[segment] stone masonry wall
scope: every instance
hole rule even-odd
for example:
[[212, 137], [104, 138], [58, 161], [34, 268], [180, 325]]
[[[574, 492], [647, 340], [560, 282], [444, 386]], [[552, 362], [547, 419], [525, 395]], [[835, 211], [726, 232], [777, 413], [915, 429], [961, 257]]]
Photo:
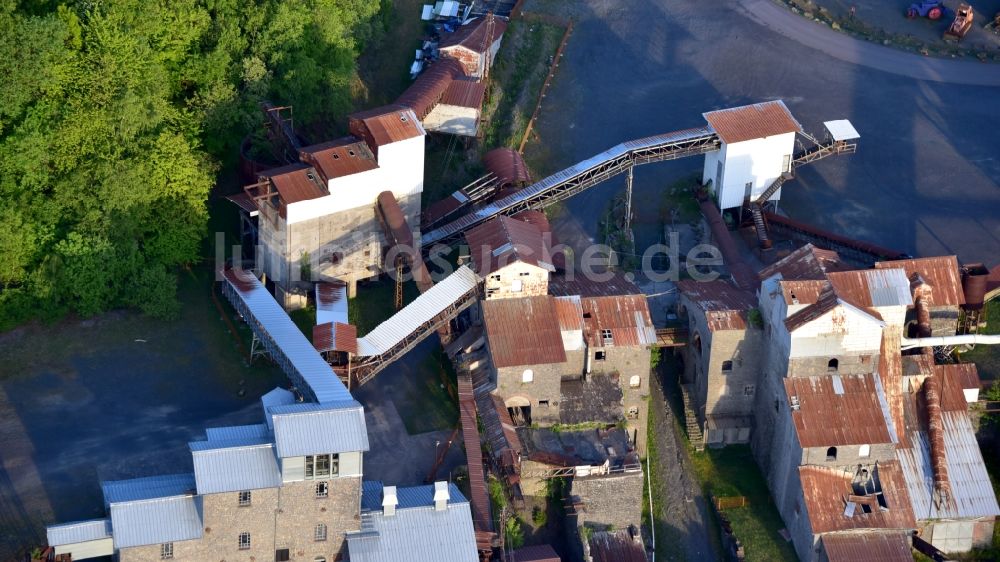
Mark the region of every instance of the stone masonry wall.
[[[287, 483], [282, 487], [279, 502], [279, 516], [276, 528], [275, 548], [286, 548], [290, 550], [291, 560], [311, 561], [317, 556], [323, 556], [331, 562], [341, 553], [346, 553], [345, 533], [360, 530], [360, 510], [361, 476], [329, 479], [329, 493], [327, 498], [317, 498], [315, 494], [316, 481], [307, 481]], [[314, 530], [317, 523], [327, 524], [327, 541], [314, 541]]]
[[631, 525], [640, 526], [643, 505], [642, 496], [644, 477], [642, 471], [636, 472], [601, 476], [579, 477], [573, 479], [570, 494], [580, 499], [584, 505], [579, 511], [577, 522], [578, 526], [586, 525], [598, 528], [614, 527], [621, 530]]
[[[618, 373], [623, 395], [623, 415], [626, 419], [626, 428], [641, 455], [645, 454], [647, 428], [650, 367], [650, 350], [645, 347], [636, 346], [626, 347], [603, 347], [606, 359], [602, 361], [593, 360], [592, 354], [591, 371], [595, 373]], [[633, 387], [631, 383], [634, 376], [639, 377], [639, 386]], [[634, 408], [636, 415], [630, 415]]]
[[870, 444], [870, 451], [868, 457], [860, 457], [860, 445], [844, 445], [836, 447], [836, 460], [826, 461], [829, 446], [803, 448], [801, 465], [819, 465], [834, 468], [841, 468], [853, 470], [858, 464], [870, 464], [877, 461], [882, 462], [895, 460], [895, 446], [890, 443], [887, 444]]
[[[817, 376], [839, 374], [843, 375], [850, 374], [865, 374], [874, 372], [878, 363], [878, 353], [866, 353], [857, 355], [844, 354], [819, 357], [807, 357], [793, 358], [789, 360], [788, 376]], [[830, 370], [828, 362], [832, 359], [837, 359], [838, 363], [836, 370]]]
[[[559, 407], [561, 382], [563, 377], [578, 376], [582, 373], [584, 351], [566, 351], [567, 361], [562, 363], [497, 368], [497, 388], [495, 392], [506, 401], [516, 397], [530, 401], [532, 422], [542, 425], [551, 425], [559, 422]], [[524, 371], [532, 370], [532, 382], [522, 383]], [[548, 406], [539, 406], [539, 400], [548, 400]]]

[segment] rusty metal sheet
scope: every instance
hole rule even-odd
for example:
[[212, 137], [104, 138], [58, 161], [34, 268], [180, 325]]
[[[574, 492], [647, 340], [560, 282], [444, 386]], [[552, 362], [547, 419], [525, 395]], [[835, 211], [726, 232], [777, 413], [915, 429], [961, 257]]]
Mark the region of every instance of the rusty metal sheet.
[[853, 472], [813, 465], [799, 466], [799, 474], [807, 513], [813, 533], [817, 534], [858, 529], [890, 529], [911, 530], [916, 528], [916, 522], [899, 461], [878, 462], [873, 470], [874, 478], [880, 483], [887, 509], [873, 509], [868, 514], [858, 506], [848, 517], [847, 497], [855, 492], [852, 486]]
[[847, 533], [827, 534], [822, 536], [823, 546], [828, 562], [854, 562], [866, 560], [876, 560], [880, 562], [912, 562], [914, 559], [911, 548], [911, 540], [908, 533], [868, 532], [870, 533]]
[[589, 297], [631, 295], [638, 295], [643, 293], [633, 282], [629, 280], [620, 272], [614, 272], [611, 278], [605, 281], [594, 281], [581, 274], [572, 275], [568, 272], [566, 276], [554, 276], [549, 282], [549, 290], [551, 294], [559, 296], [574, 296]]
[[550, 270], [554, 269], [540, 230], [537, 226], [505, 216], [500, 216], [468, 231], [465, 236], [477, 273], [483, 278], [507, 265], [517, 262], [521, 262]]
[[589, 540], [590, 552], [593, 562], [647, 562], [646, 552], [641, 539], [632, 537], [630, 531], [626, 529], [614, 531], [606, 531], [593, 534]]
[[391, 191], [382, 191], [377, 198], [377, 203], [382, 215], [383, 220], [388, 232], [386, 232], [386, 237], [391, 246], [402, 245], [413, 250], [414, 244], [413, 236], [404, 214], [396, 198]]
[[890, 416], [887, 405], [879, 398], [883, 391], [876, 374], [849, 375], [845, 374], [813, 377], [788, 377], [783, 380], [789, 404], [799, 403], [798, 410], [793, 408], [791, 415], [801, 447], [826, 447], [846, 445], [880, 444], [893, 442], [888, 423]]
[[745, 330], [747, 326], [747, 316], [750, 309], [756, 308], [757, 302], [753, 294], [737, 287], [728, 282], [719, 279], [706, 282], [701, 282], [693, 280], [682, 280], [677, 283], [678, 291], [694, 306], [705, 313], [709, 331], [738, 330]]
[[485, 52], [484, 46], [488, 49], [495, 41], [501, 38], [507, 27], [507, 22], [500, 18], [494, 17], [491, 37], [487, 38], [487, 17], [481, 17], [460, 27], [452, 33], [443, 36], [439, 46], [442, 51], [446, 51], [451, 47], [461, 46], [478, 53]]
[[[585, 329], [585, 337], [592, 347], [653, 346], [657, 341], [655, 330], [651, 318], [646, 297], [642, 295], [621, 295], [615, 296], [581, 298]], [[611, 331], [611, 341], [605, 341], [603, 331]]]
[[260, 172], [259, 177], [269, 179], [286, 205], [294, 203], [318, 198], [327, 195], [327, 191], [318, 179], [318, 174], [313, 167], [302, 163], [293, 164]]
[[259, 211], [256, 202], [245, 192], [240, 192], [226, 197], [226, 199], [237, 205], [241, 209], [254, 216]]
[[758, 276], [763, 280], [778, 274], [785, 280], [825, 280], [827, 271], [838, 271], [844, 269], [845, 265], [841, 262], [839, 254], [835, 251], [817, 248], [812, 243], [808, 243], [783, 258], [760, 271]]
[[544, 545], [539, 545], [523, 547], [513, 551], [511, 555], [513, 562], [561, 562], [560, 558], [551, 545], [546, 544]]
[[364, 139], [377, 158], [378, 152], [378, 147], [420, 136], [424, 136], [425, 132], [413, 109], [407, 106], [397, 105], [384, 106], [361, 112], [354, 113], [349, 116], [349, 130], [354, 136]]
[[936, 377], [940, 379], [941, 385], [941, 411], [946, 412], [950, 411], [967, 412], [969, 404], [965, 397], [965, 389], [979, 389], [981, 385], [977, 369], [975, 363], [963, 363], [961, 364], [950, 364], [934, 365], [933, 369]]
[[879, 269], [893, 268], [905, 270], [907, 277], [917, 274], [932, 287], [935, 306], [957, 306], [965, 304], [965, 301], [960, 270], [956, 256], [946, 256], [876, 262], [875, 267]]
[[550, 296], [526, 297], [528, 298], [487, 300], [482, 303], [483, 318], [492, 359], [496, 368], [562, 363], [566, 360], [554, 299]]
[[787, 305], [805, 304], [810, 305], [816, 303], [823, 292], [831, 289], [829, 282], [825, 280], [820, 281], [810, 280], [795, 280], [785, 281], [783, 280], [778, 282], [780, 288], [786, 304]]
[[464, 67], [457, 61], [450, 58], [444, 57], [430, 65], [394, 102], [398, 105], [411, 108], [419, 119], [425, 118], [441, 100], [455, 79], [465, 76]]
[[511, 148], [504, 147], [494, 149], [484, 154], [482, 160], [486, 169], [500, 179], [501, 187], [512, 186], [522, 186], [531, 182], [530, 172], [520, 153]]
[[358, 354], [357, 331], [356, 327], [352, 325], [336, 322], [331, 322], [314, 326], [312, 341], [314, 346], [319, 352], [334, 351], [347, 352], [356, 355]]
[[876, 269], [830, 272], [826, 276], [839, 297], [859, 308], [877, 307], [908, 306], [913, 304], [910, 288], [910, 282], [903, 268], [882, 268]]
[[583, 329], [583, 310], [580, 296], [567, 296], [565, 297], [555, 297], [554, 302], [560, 328], [563, 331], [578, 331]]
[[791, 332], [821, 317], [841, 304], [839, 298], [833, 290], [828, 288], [822, 292], [813, 304], [803, 309], [788, 316], [784, 321], [786, 328]]
[[440, 100], [440, 104], [470, 108], [478, 110], [482, 107], [485, 94], [485, 83], [478, 82], [472, 79], [465, 78], [453, 81], [445, 91]]
[[802, 132], [802, 127], [795, 119], [782, 100], [773, 101], [703, 113], [704, 118], [725, 143], [735, 143], [789, 133]]
[[302, 161], [313, 166], [318, 170], [325, 181], [354, 174], [376, 169], [378, 165], [373, 153], [365, 142], [352, 136], [336, 140], [309, 146], [301, 149], [299, 155]]
[[[486, 484], [482, 453], [482, 448], [477, 423], [477, 411], [475, 397], [471, 379], [468, 375], [458, 376], [457, 383], [459, 398], [460, 418], [469, 474], [470, 498], [474, 527], [477, 532], [477, 543], [480, 539], [479, 533], [492, 533], [493, 526], [490, 503], [486, 490]], [[489, 538], [484, 535], [484, 539]]]

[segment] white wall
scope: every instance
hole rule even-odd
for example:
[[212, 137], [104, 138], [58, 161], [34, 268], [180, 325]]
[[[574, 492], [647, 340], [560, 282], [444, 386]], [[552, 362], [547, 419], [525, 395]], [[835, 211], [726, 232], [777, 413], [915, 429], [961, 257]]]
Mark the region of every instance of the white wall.
[[840, 305], [815, 320], [796, 329], [791, 335], [790, 358], [815, 357], [829, 357], [848, 354], [877, 354], [880, 348], [882, 327], [880, 322], [849, 306]]
[[[751, 199], [755, 199], [776, 179], [784, 172], [785, 157], [793, 155], [795, 134], [788, 133], [764, 138], [729, 144], [723, 143], [720, 151], [707, 153], [703, 173], [703, 183], [717, 178], [716, 163], [721, 160], [724, 164], [722, 184], [715, 186], [720, 208], [724, 209], [742, 206], [746, 193], [746, 183], [752, 182]], [[780, 189], [769, 199], [774, 200], [780, 199]]]

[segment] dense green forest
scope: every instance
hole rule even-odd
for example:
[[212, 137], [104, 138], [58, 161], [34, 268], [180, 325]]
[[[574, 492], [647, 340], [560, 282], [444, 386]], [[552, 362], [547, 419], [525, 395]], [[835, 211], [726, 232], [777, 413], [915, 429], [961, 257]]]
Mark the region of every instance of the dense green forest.
[[208, 195], [224, 162], [232, 162], [245, 135], [260, 129], [263, 118], [257, 106], [263, 98], [294, 105], [296, 122], [319, 132], [349, 111], [357, 78], [355, 61], [362, 46], [382, 29], [379, 0], [84, 0], [64, 3], [0, 0], [0, 197], [0, 330], [31, 318], [56, 318], [70, 311], [86, 316], [116, 307], [132, 307], [166, 317], [176, 312], [176, 268], [198, 260], [206, 229]]

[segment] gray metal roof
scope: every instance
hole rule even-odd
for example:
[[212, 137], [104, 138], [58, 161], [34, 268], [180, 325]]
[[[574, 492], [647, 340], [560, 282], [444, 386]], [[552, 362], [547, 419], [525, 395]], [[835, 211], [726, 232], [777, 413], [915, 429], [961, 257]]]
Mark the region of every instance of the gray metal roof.
[[249, 438], [224, 441], [207, 441], [193, 442], [189, 444], [192, 454], [198, 494], [206, 494], [277, 487], [281, 485], [281, 476], [276, 457], [274, 443], [270, 438]]
[[[434, 484], [421, 486], [405, 487], [397, 487], [396, 491], [398, 503], [397, 509], [416, 507], [433, 506]], [[383, 482], [371, 480], [362, 482], [361, 511], [382, 510], [382, 498]], [[449, 504], [469, 503], [468, 501], [454, 483], [449, 483]]]
[[47, 542], [49, 546], [58, 546], [110, 538], [112, 534], [111, 522], [109, 518], [74, 522], [50, 526], [46, 528], [47, 535]]
[[354, 451], [369, 451], [369, 445], [363, 408], [357, 401], [351, 400], [323, 404], [303, 403], [272, 407], [267, 410], [273, 422], [275, 440], [279, 457], [284, 458], [326, 453], [336, 453]]
[[949, 480], [952, 492], [951, 499], [940, 509], [932, 502], [933, 476], [928, 439], [926, 431], [914, 431], [910, 433], [911, 448], [897, 448], [897, 454], [905, 479], [914, 513], [918, 520], [990, 517], [1000, 515], [1000, 509], [976, 439], [975, 434], [967, 413], [963, 412], [942, 412], [945, 455]]
[[201, 538], [203, 533], [202, 498], [194, 495], [166, 497], [148, 500], [132, 501], [112, 504], [110, 508], [114, 543], [116, 549]]
[[264, 413], [265, 420], [269, 430], [273, 430], [273, 426], [271, 417], [268, 412], [268, 409], [273, 406], [279, 406], [292, 404], [296, 403], [295, 395], [290, 391], [280, 387], [276, 387], [261, 397], [261, 402]]
[[206, 428], [206, 436], [209, 441], [224, 441], [254, 439], [267, 439], [270, 435], [270, 430], [266, 424], [253, 424], [255, 425], [232, 426], [213, 428]]
[[[449, 487], [451, 499], [446, 510], [437, 511], [432, 507], [433, 485], [397, 489], [399, 501], [395, 515], [385, 517], [380, 510], [365, 511], [362, 515], [362, 533], [348, 534], [348, 546], [352, 562], [440, 562], [476, 562], [478, 558], [470, 505], [452, 483]], [[377, 486], [380, 505], [381, 501], [381, 483], [366, 482], [363, 490], [370, 493]], [[366, 500], [363, 495], [363, 504], [370, 505], [374, 501], [371, 496]]]
[[135, 501], [185, 494], [196, 489], [194, 473], [182, 474], [164, 475], [116, 481], [108, 481], [102, 482], [102, 486], [106, 507], [113, 503]]

